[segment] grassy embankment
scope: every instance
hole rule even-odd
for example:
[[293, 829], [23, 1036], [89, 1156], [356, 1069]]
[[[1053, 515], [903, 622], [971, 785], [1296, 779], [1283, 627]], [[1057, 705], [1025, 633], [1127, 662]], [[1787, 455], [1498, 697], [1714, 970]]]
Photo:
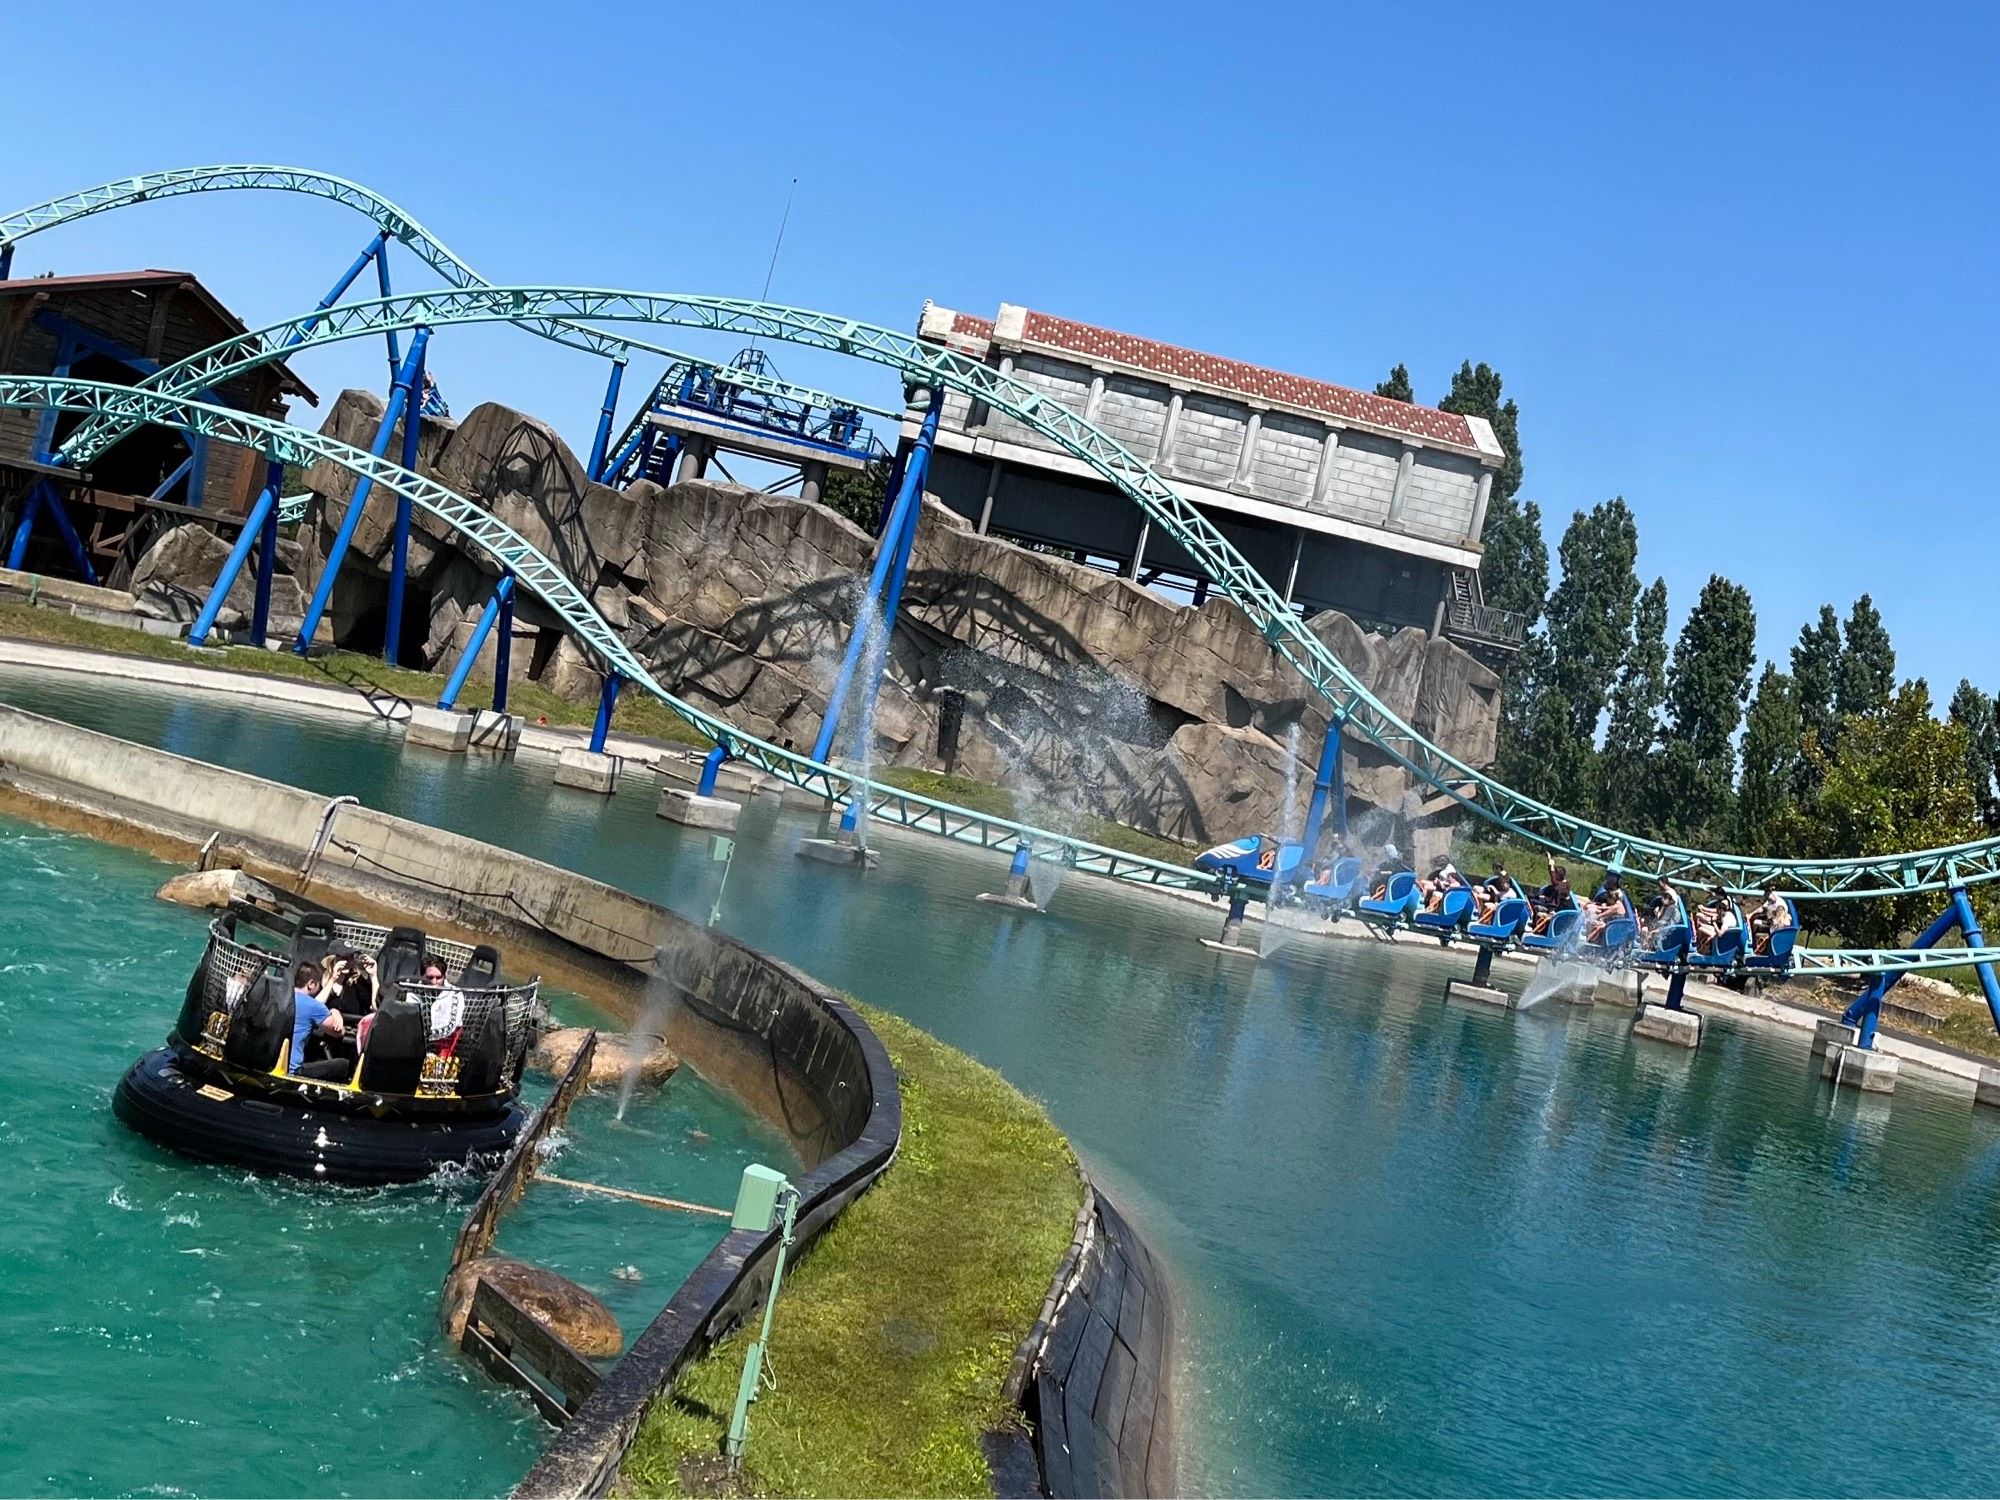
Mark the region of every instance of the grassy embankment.
[[[434, 703], [445, 685], [445, 675], [392, 667], [373, 657], [342, 651], [311, 658], [244, 647], [195, 650], [179, 642], [14, 601], [0, 601], [0, 635], [247, 673], [320, 682], [354, 689], [392, 693], [414, 702]], [[1000, 816], [1011, 816], [1015, 801], [1008, 791], [965, 778], [912, 768], [888, 767], [877, 772], [879, 780], [917, 793]], [[623, 694], [612, 720], [615, 730], [636, 736], [706, 747], [711, 741], [658, 701], [640, 692]], [[1157, 838], [1104, 820], [1086, 819], [1079, 825], [1078, 836], [1111, 848], [1183, 864], [1196, 852], [1193, 847]], [[594, 720], [595, 704], [566, 700], [531, 682], [515, 682], [509, 693], [509, 709], [530, 719], [545, 718], [550, 724], [588, 727]], [[473, 679], [459, 695], [460, 707], [490, 707], [492, 682]]]
[[[845, 1212], [787, 1277], [777, 1309], [770, 1352], [778, 1383], [753, 1408], [743, 1483], [748, 1493], [785, 1496], [990, 1495], [978, 1437], [1011, 1416], [1000, 1394], [1015, 1348], [1031, 1326], [1074, 1227], [1082, 1186], [1070, 1147], [1040, 1109], [991, 1071], [907, 1023], [868, 1007], [857, 1007], [886, 1045], [901, 1080], [905, 1123], [899, 1155], [887, 1174]], [[712, 1493], [747, 1336], [740, 1331], [684, 1372], [672, 1396], [654, 1404], [625, 1463], [618, 1493], [629, 1495]]]

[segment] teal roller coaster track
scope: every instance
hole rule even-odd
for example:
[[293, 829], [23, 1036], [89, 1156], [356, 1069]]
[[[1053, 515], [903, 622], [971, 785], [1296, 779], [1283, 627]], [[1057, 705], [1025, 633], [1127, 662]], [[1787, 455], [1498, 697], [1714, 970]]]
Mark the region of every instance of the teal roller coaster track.
[[[749, 299], [547, 286], [493, 287], [387, 200], [341, 178], [277, 167], [210, 167], [125, 179], [0, 218], [0, 265], [22, 237], [111, 208], [185, 193], [258, 188], [309, 194], [355, 207], [415, 252], [451, 285], [440, 290], [340, 303], [239, 336], [161, 370], [136, 387], [51, 378], [0, 376], [0, 407], [53, 408], [83, 416], [60, 456], [80, 469], [137, 425], [167, 425], [297, 463], [325, 458], [408, 498], [521, 581], [603, 661], [745, 761], [828, 798], [864, 797], [876, 818], [984, 847], [1010, 850], [1028, 841], [1037, 856], [1121, 880], [1186, 889], [1211, 889], [1212, 877], [908, 793], [753, 738], [668, 693], [557, 566], [473, 501], [390, 461], [310, 431], [194, 399], [239, 371], [328, 342], [450, 324], [507, 322], [620, 363], [637, 350], [678, 361], [688, 355], [588, 326], [601, 321], [714, 331], [834, 351], [887, 367], [909, 384], [959, 391], [1030, 427], [1100, 475], [1180, 545], [1322, 698], [1332, 719], [1479, 816], [1549, 849], [1639, 874], [1719, 879], [1738, 892], [1774, 886], [1801, 897], [1878, 897], [1949, 889], [2000, 878], [2000, 838], [1895, 854], [1831, 860], [1795, 860], [1692, 849], [1603, 827], [1514, 791], [1433, 745], [1373, 696], [1200, 512], [1143, 462], [1070, 409], [983, 364], [894, 330], [840, 316]], [[2000, 950], [1981, 949], [1799, 950], [1799, 969], [1819, 973], [1905, 972], [2000, 959]], [[826, 403], [832, 398], [760, 376], [771, 394]]]

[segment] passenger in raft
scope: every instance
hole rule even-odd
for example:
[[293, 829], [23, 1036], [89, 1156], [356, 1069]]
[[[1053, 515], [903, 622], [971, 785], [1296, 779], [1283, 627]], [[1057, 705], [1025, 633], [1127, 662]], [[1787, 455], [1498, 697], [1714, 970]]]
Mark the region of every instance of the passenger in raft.
[[351, 1064], [346, 1058], [330, 1057], [311, 1062], [304, 1061], [308, 1040], [316, 1029], [331, 1038], [344, 1035], [344, 1022], [341, 1012], [326, 1005], [319, 997], [324, 983], [323, 971], [317, 962], [305, 959], [294, 970], [294, 1029], [289, 1058], [289, 1069], [294, 1076], [325, 1080], [344, 1081], [351, 1071]]
[[442, 1056], [450, 1056], [454, 1052], [462, 1030], [466, 1001], [462, 991], [448, 985], [445, 970], [436, 960], [427, 961], [423, 974], [423, 984], [436, 990], [429, 1012], [429, 1038], [433, 1050]]
[[364, 1017], [375, 1009], [377, 989], [374, 960], [347, 944], [336, 944], [328, 952], [329, 981], [322, 996], [328, 1004], [342, 1011], [344, 1017]]

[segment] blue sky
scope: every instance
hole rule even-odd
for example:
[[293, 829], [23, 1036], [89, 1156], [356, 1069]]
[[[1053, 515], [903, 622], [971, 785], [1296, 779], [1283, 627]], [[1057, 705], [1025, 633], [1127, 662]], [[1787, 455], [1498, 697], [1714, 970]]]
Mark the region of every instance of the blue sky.
[[[1463, 357], [1493, 363], [1521, 404], [1527, 485], [1558, 533], [1573, 510], [1622, 492], [1640, 518], [1642, 575], [1667, 577], [1678, 620], [1711, 570], [1745, 582], [1758, 605], [1761, 651], [1781, 657], [1817, 605], [1874, 593], [1908, 673], [1926, 674], [1940, 700], [1963, 674], [2000, 688], [1993, 610], [2000, 175], [1992, 85], [2000, 18], [1992, 7], [1129, 6], [554, 6], [490, 0], [479, 8], [87, 5], [12, 9], [0, 77], [16, 137], [0, 164], [0, 207], [141, 171], [222, 161], [294, 163], [361, 180], [397, 201], [493, 280], [758, 294], [790, 179], [799, 184], [773, 297], [909, 328], [924, 298], [989, 313], [1002, 299], [1365, 388], [1402, 360], [1431, 401]], [[368, 237], [365, 223], [326, 203], [241, 193], [143, 206], [29, 241], [16, 274], [147, 265], [194, 269], [254, 324], [309, 307]], [[601, 365], [528, 336], [496, 329], [441, 334], [432, 367], [458, 409], [491, 397], [536, 411], [585, 446], [602, 388]], [[384, 377], [378, 345], [318, 351], [300, 371], [324, 393]], [[776, 350], [784, 374], [889, 400], [895, 392], [878, 370]]]

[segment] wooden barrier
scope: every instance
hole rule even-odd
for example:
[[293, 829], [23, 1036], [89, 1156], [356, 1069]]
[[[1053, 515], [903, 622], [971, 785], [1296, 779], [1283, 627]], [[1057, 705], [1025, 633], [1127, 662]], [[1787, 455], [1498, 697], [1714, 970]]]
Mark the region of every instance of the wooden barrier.
[[554, 1425], [561, 1426], [598, 1387], [602, 1378], [588, 1361], [499, 1288], [482, 1278], [477, 1282], [461, 1342], [461, 1349], [497, 1381], [523, 1386], [541, 1413]]
[[503, 1213], [520, 1195], [541, 1160], [540, 1146], [550, 1131], [563, 1122], [588, 1077], [599, 1034], [593, 1029], [585, 1038], [556, 1089], [526, 1129], [521, 1133], [499, 1170], [490, 1179], [469, 1212], [456, 1238], [451, 1263], [453, 1272], [466, 1261], [489, 1254]]

